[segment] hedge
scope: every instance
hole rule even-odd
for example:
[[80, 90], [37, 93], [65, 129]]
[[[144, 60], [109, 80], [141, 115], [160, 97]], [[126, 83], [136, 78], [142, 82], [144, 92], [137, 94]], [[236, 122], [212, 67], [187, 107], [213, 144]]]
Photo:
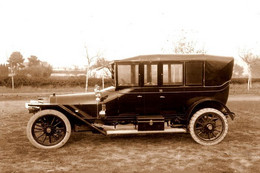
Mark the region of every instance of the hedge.
[[[62, 77], [38, 78], [34, 77], [20, 76], [19, 75], [14, 77], [15, 85], [16, 89], [18, 87], [24, 86], [41, 87], [47, 86], [58, 87], [64, 87], [62, 86], [69, 87], [74, 87], [76, 86], [85, 87], [85, 80], [86, 80], [85, 76], [73, 77]], [[0, 86], [11, 87], [12, 85], [11, 78], [9, 77], [0, 77]], [[243, 84], [247, 83], [248, 78], [232, 78], [231, 83], [234, 84]], [[89, 78], [89, 86], [95, 86], [97, 83], [100, 87], [102, 84], [102, 80], [97, 78]], [[112, 85], [113, 82], [112, 79], [105, 79], [105, 85], [108, 86]], [[254, 83], [260, 83], [260, 78], [253, 78], [252, 81]]]
[[[76, 77], [60, 77], [40, 78], [36, 78], [24, 76], [15, 76], [14, 79], [15, 86], [16, 88], [24, 86], [41, 87], [47, 86], [58, 87], [74, 87], [76, 86], [85, 87], [86, 82], [86, 78], [84, 76]], [[12, 82], [10, 77], [6, 77], [8, 78], [0, 78], [0, 86], [10, 87], [12, 86]], [[102, 80], [97, 78], [89, 78], [89, 83], [88, 81], [89, 86], [94, 86], [97, 84], [101, 86], [102, 84]], [[105, 79], [105, 84], [106, 86], [111, 85], [113, 81], [110, 79]]]
[[[232, 78], [231, 80], [231, 84], [244, 84], [248, 82], [248, 78]], [[252, 81], [252, 83], [260, 83], [260, 78], [253, 78]]]

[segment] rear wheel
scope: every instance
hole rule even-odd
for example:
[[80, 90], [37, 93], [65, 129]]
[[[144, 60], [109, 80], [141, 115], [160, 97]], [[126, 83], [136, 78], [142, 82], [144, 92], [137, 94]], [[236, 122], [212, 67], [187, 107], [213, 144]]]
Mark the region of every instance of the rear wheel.
[[43, 149], [52, 149], [62, 147], [68, 140], [70, 136], [71, 132], [71, 126], [69, 121], [65, 115], [58, 111], [54, 110], [43, 110], [33, 115], [30, 119], [27, 126], [27, 136], [29, 140], [35, 147]]
[[204, 145], [213, 145], [217, 144], [223, 140], [227, 133], [228, 129], [228, 125], [227, 120], [224, 114], [217, 110], [212, 108], [204, 108], [195, 113], [192, 117], [190, 121], [189, 126], [190, 133], [193, 139], [198, 143]]

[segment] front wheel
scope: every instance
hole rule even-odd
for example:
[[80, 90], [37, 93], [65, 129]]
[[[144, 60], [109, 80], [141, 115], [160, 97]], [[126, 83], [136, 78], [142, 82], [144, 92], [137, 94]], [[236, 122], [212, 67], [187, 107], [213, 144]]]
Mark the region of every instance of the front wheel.
[[43, 149], [52, 149], [62, 147], [68, 140], [70, 136], [71, 132], [71, 127], [70, 123], [68, 119], [65, 115], [58, 111], [54, 110], [43, 110], [33, 115], [30, 119], [27, 125], [27, 136], [29, 140], [35, 147]]
[[224, 114], [217, 110], [212, 108], [204, 108], [195, 113], [192, 117], [190, 121], [189, 126], [190, 133], [193, 139], [198, 143], [204, 145], [213, 145], [217, 144], [223, 140], [227, 133], [228, 129], [228, 125], [227, 120]]

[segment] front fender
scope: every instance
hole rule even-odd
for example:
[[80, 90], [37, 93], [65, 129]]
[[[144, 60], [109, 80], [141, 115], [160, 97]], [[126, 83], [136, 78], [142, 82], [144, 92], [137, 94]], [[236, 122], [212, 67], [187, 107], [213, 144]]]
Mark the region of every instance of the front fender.
[[43, 102], [40, 100], [32, 100], [28, 103], [25, 103], [25, 107], [29, 112], [30, 113], [37, 113], [39, 111], [46, 109], [52, 109], [58, 106], [56, 105], [58, 104], [52, 104]]

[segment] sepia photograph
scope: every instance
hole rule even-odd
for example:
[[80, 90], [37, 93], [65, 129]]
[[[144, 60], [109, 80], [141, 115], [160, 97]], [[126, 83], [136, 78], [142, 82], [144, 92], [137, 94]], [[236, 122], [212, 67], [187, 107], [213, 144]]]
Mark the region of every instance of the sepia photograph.
[[7, 173], [167, 173], [255, 173], [260, 171], [260, 16], [260, 2], [256, 0], [195, 0], [120, 0], [76, 0], [0, 0], [0, 173]]

